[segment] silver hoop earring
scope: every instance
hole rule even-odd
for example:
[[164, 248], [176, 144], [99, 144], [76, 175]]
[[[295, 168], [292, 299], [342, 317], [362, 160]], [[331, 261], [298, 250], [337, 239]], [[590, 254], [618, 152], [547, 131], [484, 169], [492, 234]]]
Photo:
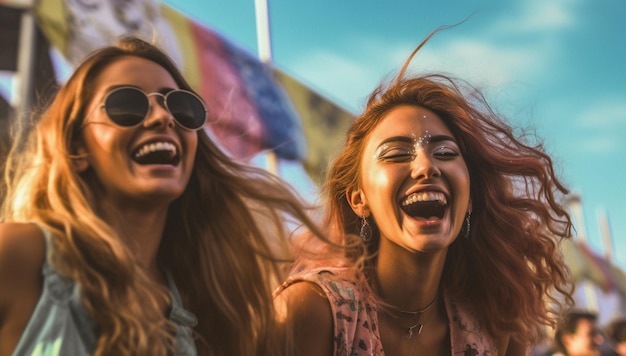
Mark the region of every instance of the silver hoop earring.
[[466, 213], [465, 218], [464, 235], [463, 235], [466, 240], [468, 241], [471, 228], [471, 221], [470, 223], [471, 217], [471, 210]]
[[360, 230], [360, 234], [359, 234], [364, 243], [367, 244], [371, 241], [372, 235], [372, 230], [370, 225], [366, 217], [362, 217], [362, 224]]

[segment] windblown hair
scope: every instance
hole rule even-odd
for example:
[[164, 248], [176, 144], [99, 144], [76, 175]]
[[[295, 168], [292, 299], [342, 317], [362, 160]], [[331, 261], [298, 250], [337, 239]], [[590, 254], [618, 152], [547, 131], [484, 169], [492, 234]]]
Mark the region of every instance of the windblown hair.
[[[173, 325], [160, 311], [159, 302], [170, 300], [169, 293], [151, 282], [126, 243], [98, 214], [99, 182], [92, 169], [80, 174], [74, 167], [77, 143], [82, 139], [80, 128], [96, 89], [92, 83], [104, 67], [127, 56], [139, 57], [158, 63], [170, 73], [180, 88], [193, 91], [174, 63], [159, 49], [139, 39], [123, 38], [115, 45], [96, 51], [77, 68], [32, 130], [24, 147], [14, 150], [5, 166], [6, 194], [2, 209], [2, 221], [37, 222], [52, 232], [55, 247], [51, 262], [59, 272], [77, 282], [86, 309], [94, 321], [97, 335], [96, 355], [109, 354], [165, 355], [173, 351]], [[200, 130], [194, 167], [189, 183], [182, 195], [171, 203], [158, 256], [160, 266], [171, 273], [181, 294], [184, 306], [198, 317], [198, 324], [195, 329], [199, 354], [226, 355], [278, 355], [284, 348], [277, 331], [271, 293], [282, 277], [281, 260], [289, 233], [284, 222], [305, 223], [311, 231], [317, 231], [302, 200], [289, 186], [267, 171], [234, 161], [217, 147], [204, 130]]]
[[[360, 164], [368, 135], [391, 110], [401, 105], [418, 106], [431, 110], [441, 118], [457, 140], [470, 174], [470, 194], [472, 202], [471, 228], [468, 238], [457, 237], [449, 248], [441, 284], [452, 296], [467, 299], [488, 332], [495, 337], [510, 335], [523, 342], [537, 338], [542, 324], [554, 325], [554, 311], [546, 307], [547, 300], [558, 304], [558, 297], [563, 294], [567, 303], [571, 303], [571, 286], [568, 279], [568, 272], [558, 249], [558, 241], [571, 235], [571, 219], [558, 199], [568, 191], [556, 176], [551, 159], [541, 145], [525, 142], [526, 137], [517, 137], [513, 129], [492, 110], [481, 93], [465, 83], [441, 74], [406, 75], [407, 68], [415, 55], [434, 33], [418, 46], [406, 61], [397, 76], [387, 83], [383, 82], [369, 96], [364, 112], [354, 120], [348, 132], [346, 145], [331, 165], [324, 189], [328, 209], [325, 223], [335, 230], [333, 235], [354, 236], [359, 234], [361, 218], [353, 213], [345, 194], [360, 187]], [[379, 233], [373, 222], [373, 236], [367, 247], [367, 255], [352, 252], [352, 259], [368, 273], [376, 263]]]

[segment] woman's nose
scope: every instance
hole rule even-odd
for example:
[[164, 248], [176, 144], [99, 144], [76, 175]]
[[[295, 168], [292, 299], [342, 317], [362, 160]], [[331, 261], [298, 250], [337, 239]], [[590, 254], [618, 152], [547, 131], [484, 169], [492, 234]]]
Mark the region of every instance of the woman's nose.
[[411, 177], [416, 180], [432, 178], [439, 177], [441, 173], [437, 165], [437, 161], [431, 156], [422, 148], [418, 146], [415, 157], [411, 163]]
[[149, 95], [149, 101], [150, 107], [147, 116], [144, 121], [144, 127], [157, 127], [161, 126], [166, 127], [175, 127], [175, 120], [174, 118], [167, 108], [165, 104], [164, 97], [160, 95]]

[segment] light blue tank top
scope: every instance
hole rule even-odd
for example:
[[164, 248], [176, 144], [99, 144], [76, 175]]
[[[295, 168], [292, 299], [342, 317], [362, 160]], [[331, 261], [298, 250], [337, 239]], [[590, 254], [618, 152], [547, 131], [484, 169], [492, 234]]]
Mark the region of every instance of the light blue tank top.
[[[42, 293], [37, 305], [17, 346], [13, 353], [14, 356], [24, 356], [28, 355], [47, 356], [67, 355], [78, 356], [91, 354], [95, 348], [96, 340], [93, 324], [82, 305], [78, 287], [73, 281], [61, 276], [50, 266], [47, 257], [42, 268], [44, 279]], [[167, 280], [171, 293], [172, 307], [168, 318], [177, 326], [176, 343], [177, 355], [192, 356], [198, 355], [192, 334], [192, 329], [197, 323], [196, 317], [190, 312], [183, 308], [179, 293], [170, 274], [166, 273]], [[46, 256], [52, 247], [52, 241], [48, 230], [42, 229], [46, 243]]]

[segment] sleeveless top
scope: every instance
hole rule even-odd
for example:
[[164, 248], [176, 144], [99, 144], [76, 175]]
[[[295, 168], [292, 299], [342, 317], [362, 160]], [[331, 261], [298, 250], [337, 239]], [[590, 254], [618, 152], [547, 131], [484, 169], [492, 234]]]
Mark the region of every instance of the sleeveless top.
[[[49, 263], [48, 258], [49, 252], [53, 247], [50, 233], [42, 228], [46, 244], [46, 257], [42, 269], [44, 279], [42, 292], [40, 298], [13, 354], [14, 356], [31, 355], [46, 356], [67, 355], [78, 356], [92, 354], [96, 345], [96, 337], [93, 324], [89, 316], [83, 307], [79, 290], [75, 282], [58, 274]], [[192, 333], [192, 327], [197, 324], [197, 319], [193, 314], [183, 308], [179, 293], [170, 274], [166, 272], [166, 278], [171, 292], [172, 306], [168, 318], [177, 326], [176, 341], [176, 355], [195, 356], [197, 352]]]
[[[278, 288], [276, 295], [292, 284], [303, 281], [313, 282], [323, 290], [329, 302], [332, 311], [334, 327], [334, 356], [385, 356], [378, 327], [377, 305], [373, 295], [369, 291], [366, 279], [362, 274], [356, 275], [345, 267], [324, 267], [309, 270], [303, 273], [291, 276]], [[449, 322], [451, 355], [498, 355], [494, 340], [481, 327], [475, 316], [460, 302], [448, 297], [444, 291], [444, 299]]]

